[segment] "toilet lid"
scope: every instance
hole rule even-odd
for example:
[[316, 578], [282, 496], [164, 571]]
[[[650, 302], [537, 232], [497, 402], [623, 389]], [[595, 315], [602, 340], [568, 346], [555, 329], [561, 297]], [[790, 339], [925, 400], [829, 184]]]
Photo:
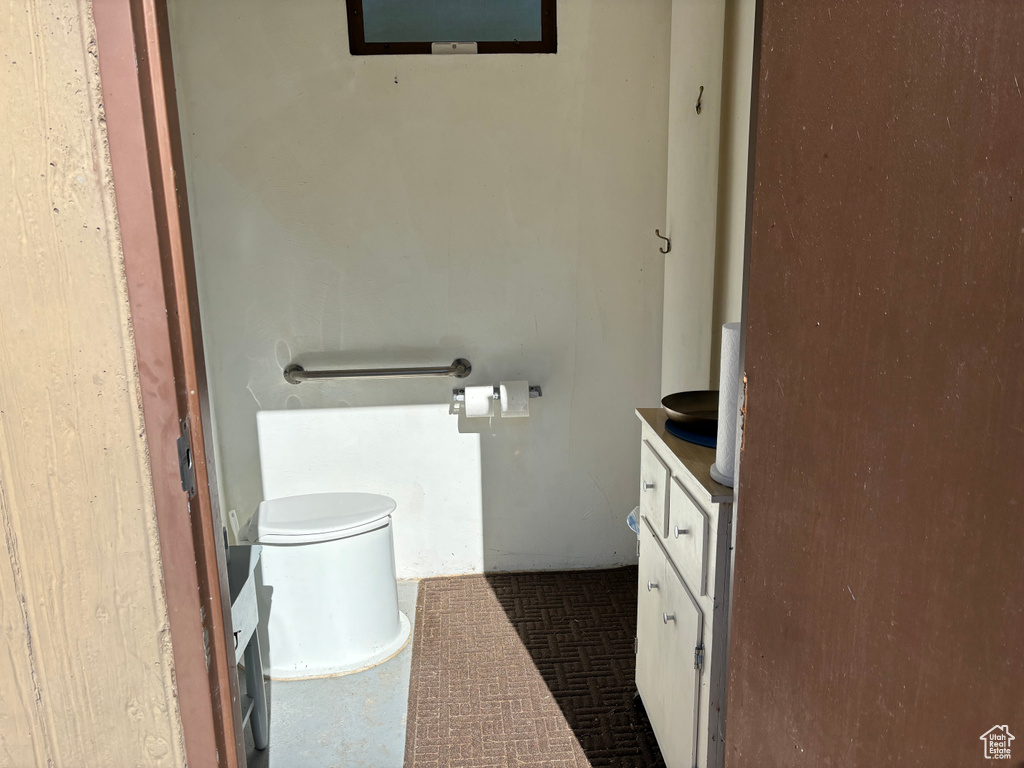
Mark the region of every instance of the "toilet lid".
[[310, 543], [347, 537], [382, 527], [388, 523], [389, 517], [396, 507], [395, 501], [386, 496], [362, 493], [322, 493], [278, 498], [261, 502], [257, 514], [257, 532], [260, 543]]

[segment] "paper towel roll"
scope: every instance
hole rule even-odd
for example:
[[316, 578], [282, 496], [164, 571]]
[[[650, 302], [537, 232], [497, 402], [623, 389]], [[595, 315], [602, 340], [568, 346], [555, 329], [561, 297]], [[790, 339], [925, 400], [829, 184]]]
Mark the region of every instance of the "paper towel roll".
[[710, 469], [710, 475], [718, 482], [733, 488], [734, 477], [739, 381], [740, 322], [723, 324], [722, 338], [719, 387], [719, 411], [716, 456], [716, 460]]
[[529, 417], [529, 381], [502, 381], [500, 385], [500, 393], [501, 413], [502, 417], [510, 418]]
[[494, 402], [493, 394], [494, 394], [493, 386], [465, 387], [465, 415], [467, 418], [488, 417], [493, 416]]

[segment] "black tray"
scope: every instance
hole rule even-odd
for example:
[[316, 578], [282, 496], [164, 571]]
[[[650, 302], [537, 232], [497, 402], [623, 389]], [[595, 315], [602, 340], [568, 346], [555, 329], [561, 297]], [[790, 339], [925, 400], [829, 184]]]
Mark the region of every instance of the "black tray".
[[671, 394], [663, 398], [662, 403], [663, 409], [670, 420], [682, 423], [696, 423], [717, 422], [719, 394], [718, 390], [698, 390]]

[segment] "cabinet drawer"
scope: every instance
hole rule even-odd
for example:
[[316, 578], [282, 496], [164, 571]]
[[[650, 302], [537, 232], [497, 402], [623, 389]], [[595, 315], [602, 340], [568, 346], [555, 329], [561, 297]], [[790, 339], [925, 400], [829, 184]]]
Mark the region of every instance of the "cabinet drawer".
[[709, 562], [710, 516], [692, 497], [678, 479], [673, 477], [670, 485], [669, 518], [666, 547], [676, 566], [697, 594], [703, 596], [707, 594], [707, 577]]
[[670, 472], [669, 468], [656, 452], [648, 440], [643, 440], [641, 455], [640, 513], [649, 520], [657, 533], [663, 538], [668, 534], [669, 515], [668, 511]]

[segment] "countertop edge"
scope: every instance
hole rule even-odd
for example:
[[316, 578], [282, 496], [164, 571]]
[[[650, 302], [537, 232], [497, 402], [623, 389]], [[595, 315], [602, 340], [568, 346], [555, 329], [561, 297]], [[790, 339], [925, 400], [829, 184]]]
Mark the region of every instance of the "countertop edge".
[[735, 497], [735, 490], [719, 483], [711, 478], [709, 470], [715, 459], [714, 449], [686, 442], [670, 434], [665, 427], [666, 416], [661, 408], [636, 408], [635, 413], [642, 423], [650, 427], [706, 494], [714, 504], [733, 504]]

